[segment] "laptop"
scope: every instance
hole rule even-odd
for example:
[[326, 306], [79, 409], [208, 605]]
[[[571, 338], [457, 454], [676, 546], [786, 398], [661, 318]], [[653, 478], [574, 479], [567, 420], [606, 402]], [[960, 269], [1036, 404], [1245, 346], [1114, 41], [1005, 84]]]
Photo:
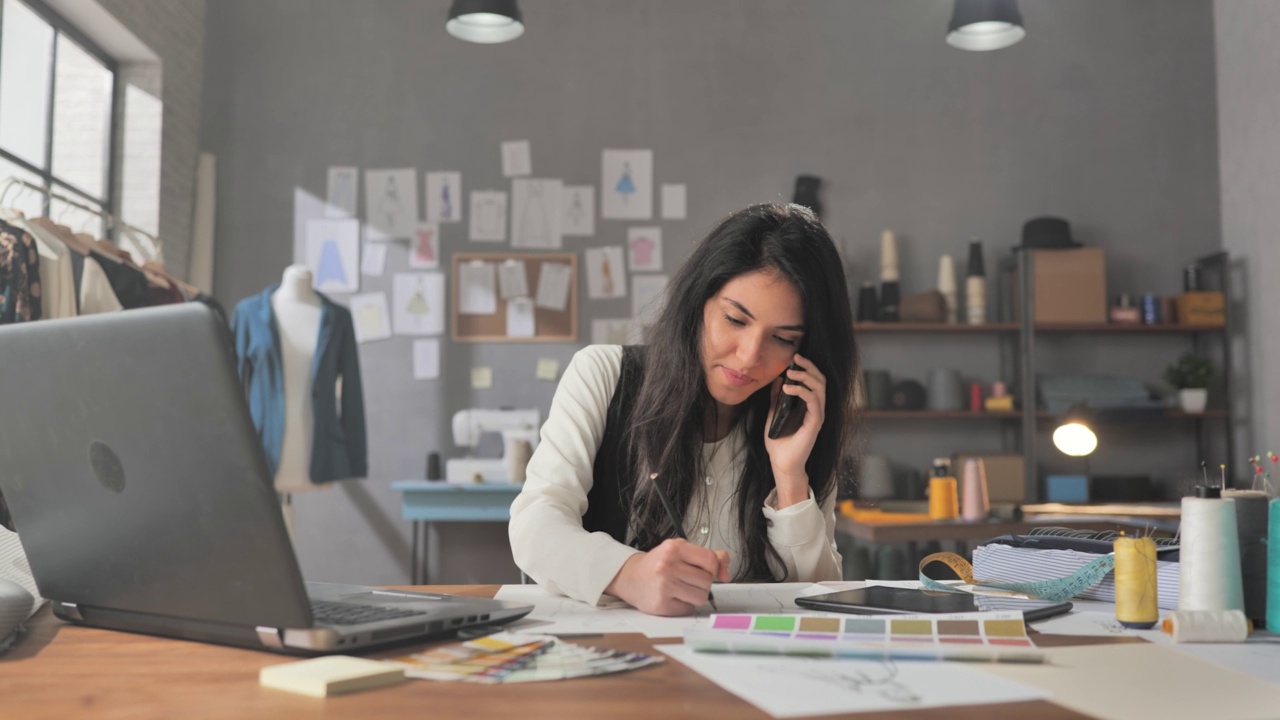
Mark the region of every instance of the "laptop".
[[356, 651], [383, 645], [451, 636], [463, 628], [498, 625], [525, 616], [533, 606], [496, 600], [303, 581], [237, 372], [229, 331], [209, 306], [195, 302], [0, 327], [0, 364], [9, 376], [0, 391], [0, 482], [39, 589], [59, 618], [84, 625], [304, 655]]

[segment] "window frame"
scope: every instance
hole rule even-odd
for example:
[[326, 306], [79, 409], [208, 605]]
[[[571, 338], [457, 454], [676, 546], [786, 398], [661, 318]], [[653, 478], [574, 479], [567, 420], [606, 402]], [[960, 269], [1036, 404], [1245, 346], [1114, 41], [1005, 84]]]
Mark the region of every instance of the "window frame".
[[[43, 169], [36, 167], [24, 159], [0, 147], [0, 157], [30, 173], [39, 177], [46, 190], [63, 194], [74, 200], [100, 207], [105, 214], [114, 215], [118, 201], [116, 183], [116, 163], [120, 138], [118, 122], [123, 90], [119, 62], [81, 31], [52, 9], [42, 0], [14, 0], [25, 6], [53, 28], [54, 38], [50, 52], [49, 81], [47, 98], [46, 143]], [[53, 173], [54, 129], [57, 94], [58, 35], [65, 35], [102, 64], [112, 75], [110, 111], [107, 120], [107, 136], [104, 183], [105, 195], [98, 197]], [[43, 198], [43, 211], [47, 216], [51, 210], [52, 198], [46, 192]], [[3, 26], [3, 12], [0, 8], [0, 26]]]

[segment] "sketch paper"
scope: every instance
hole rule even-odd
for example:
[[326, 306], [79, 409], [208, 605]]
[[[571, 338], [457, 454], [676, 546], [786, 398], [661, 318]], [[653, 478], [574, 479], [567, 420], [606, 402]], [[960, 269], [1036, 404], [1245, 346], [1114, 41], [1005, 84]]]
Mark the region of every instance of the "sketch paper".
[[393, 277], [392, 314], [394, 332], [399, 335], [438, 335], [444, 332], [445, 304], [445, 289], [444, 276], [440, 273], [394, 273]]
[[386, 257], [387, 244], [380, 242], [364, 242], [361, 263], [361, 271], [364, 276], [380, 276], [384, 274]]
[[440, 259], [439, 226], [435, 223], [417, 223], [410, 243], [409, 262], [409, 267], [417, 269], [431, 269], [438, 268]]
[[564, 185], [562, 192], [562, 203], [563, 207], [562, 224], [562, 234], [566, 236], [591, 236], [595, 234], [595, 194], [593, 186], [574, 186]]
[[635, 275], [632, 279], [632, 312], [635, 319], [644, 326], [652, 323], [661, 307], [663, 296], [668, 280], [667, 275]]
[[625, 297], [627, 293], [623, 248], [616, 246], [589, 248], [585, 251], [585, 265], [587, 273], [587, 282], [588, 298], [599, 299]]
[[471, 387], [474, 389], [488, 389], [492, 387], [493, 383], [493, 375], [491, 367], [476, 367], [471, 369]]
[[511, 243], [514, 248], [555, 249], [563, 246], [560, 231], [562, 181], [554, 179], [518, 179], [512, 181], [512, 228]]
[[425, 339], [413, 341], [413, 366], [415, 379], [438, 379], [440, 374], [440, 341], [436, 339]]
[[495, 273], [495, 268], [493, 263], [476, 260], [459, 264], [458, 287], [459, 304], [458, 309], [459, 314], [480, 315], [490, 315], [497, 312], [497, 303]]
[[427, 196], [426, 219], [431, 222], [459, 222], [462, 217], [462, 208], [461, 173], [454, 171], [447, 172], [426, 172], [425, 177]]
[[507, 259], [498, 266], [498, 276], [501, 299], [508, 300], [518, 297], [525, 297], [530, 295], [528, 286], [526, 266], [524, 260]]
[[412, 167], [403, 169], [366, 170], [366, 223], [376, 231], [369, 239], [396, 239], [409, 238], [418, 219], [416, 172]]
[[525, 297], [511, 299], [506, 303], [507, 329], [506, 333], [508, 337], [519, 338], [535, 337], [536, 332], [535, 309], [532, 299]]
[[632, 330], [633, 322], [628, 318], [625, 319], [592, 319], [591, 324], [591, 344], [607, 344], [618, 345], [639, 344], [639, 339], [637, 335], [633, 335]]
[[662, 219], [677, 220], [687, 219], [687, 193], [685, 184], [661, 184], [661, 201], [662, 205], [661, 214]]
[[559, 374], [559, 361], [553, 358], [540, 358], [537, 362], [535, 370], [535, 377], [540, 380], [555, 381]]
[[602, 154], [602, 174], [601, 187], [602, 201], [601, 216], [606, 219], [650, 220], [653, 216], [653, 150], [604, 150]]
[[500, 242], [506, 240], [507, 206], [507, 193], [503, 191], [473, 191], [470, 197], [470, 215], [469, 238], [473, 241]]
[[825, 658], [731, 655], [697, 652], [684, 645], [658, 645], [657, 649], [770, 715], [777, 718], [851, 713], [1029, 701], [1044, 699], [1047, 693], [1014, 681], [991, 682], [998, 680], [962, 663], [924, 662], [896, 662], [892, 660], [842, 660]]
[[501, 149], [503, 176], [508, 177], [527, 176], [532, 174], [530, 142], [526, 140], [502, 141]]
[[314, 289], [323, 292], [356, 292], [359, 288], [359, 221], [352, 219], [319, 219], [307, 221], [307, 265], [312, 269]]
[[353, 320], [354, 330], [357, 342], [361, 343], [389, 339], [392, 335], [386, 294], [382, 291], [352, 295], [349, 301], [349, 307]]
[[353, 218], [357, 217], [358, 167], [341, 167], [335, 166], [328, 169], [326, 213], [328, 217]]
[[541, 264], [535, 300], [536, 307], [561, 311], [566, 309], [568, 301], [572, 276], [571, 267], [565, 263], [545, 262]]
[[628, 255], [631, 272], [650, 271], [661, 271], [663, 262], [662, 247], [662, 231], [660, 227], [633, 227], [628, 229]]

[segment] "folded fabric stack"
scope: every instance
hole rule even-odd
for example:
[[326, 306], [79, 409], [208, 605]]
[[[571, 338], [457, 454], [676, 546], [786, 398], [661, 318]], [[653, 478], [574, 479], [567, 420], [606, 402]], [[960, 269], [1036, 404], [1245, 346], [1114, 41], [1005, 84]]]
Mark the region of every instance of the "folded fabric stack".
[[[1100, 555], [1112, 552], [1114, 540], [1119, 534], [1112, 531], [1100, 532], [1047, 527], [1035, 529], [1024, 535], [1004, 535], [985, 542], [973, 550], [974, 578], [980, 582], [1017, 582], [1049, 580], [1067, 576]], [[1156, 539], [1158, 606], [1162, 609], [1177, 610], [1179, 588], [1179, 558], [1177, 541], [1169, 538]], [[1107, 574], [1101, 581], [1081, 594], [1080, 598], [1115, 602], [1115, 581], [1113, 572]]]

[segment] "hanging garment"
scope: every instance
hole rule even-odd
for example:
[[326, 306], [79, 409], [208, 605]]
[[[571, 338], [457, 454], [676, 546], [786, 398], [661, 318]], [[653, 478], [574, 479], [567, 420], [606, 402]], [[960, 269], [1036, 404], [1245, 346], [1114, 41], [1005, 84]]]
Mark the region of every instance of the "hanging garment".
[[42, 227], [23, 218], [20, 213], [0, 210], [0, 217], [16, 228], [30, 234], [35, 241], [40, 257], [41, 319], [54, 319], [75, 316], [78, 312], [72, 256], [73, 252], [56, 236]]
[[40, 257], [36, 244], [30, 235], [4, 222], [0, 222], [0, 324], [32, 321], [41, 319]]
[[103, 268], [92, 256], [88, 257], [80, 256], [82, 265], [80, 275], [80, 314], [85, 315], [120, 311], [125, 308], [117, 297]]
[[[350, 311], [321, 294], [320, 325], [316, 350], [312, 365], [311, 389], [314, 418], [309, 472], [311, 481], [316, 484], [367, 476], [367, 445], [362, 385], [357, 347]], [[240, 377], [246, 389], [251, 415], [266, 453], [270, 477], [274, 477], [279, 466], [284, 430], [284, 385], [282, 352], [271, 296], [279, 286], [273, 285], [237, 304], [231, 322]]]
[[146, 276], [136, 267], [120, 259], [94, 249], [88, 256], [99, 265], [106, 277], [112, 291], [124, 309], [134, 309], [151, 305]]

